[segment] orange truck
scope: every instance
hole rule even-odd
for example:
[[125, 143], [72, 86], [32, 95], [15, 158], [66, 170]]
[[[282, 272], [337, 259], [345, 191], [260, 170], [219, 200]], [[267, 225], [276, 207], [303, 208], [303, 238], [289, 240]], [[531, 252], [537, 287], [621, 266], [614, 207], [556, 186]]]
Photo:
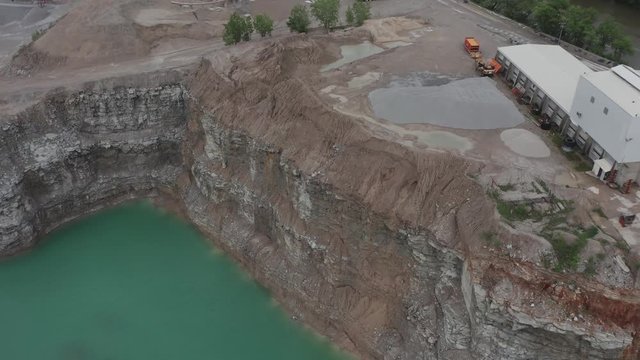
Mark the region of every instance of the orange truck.
[[473, 37], [465, 37], [464, 41], [464, 45], [465, 49], [473, 59], [481, 58], [482, 57], [482, 53], [480, 51], [480, 46], [477, 40]]
[[464, 41], [464, 45], [465, 49], [469, 54], [476, 62], [476, 68], [481, 76], [492, 76], [500, 70], [501, 66], [496, 60], [492, 58], [487, 61], [483, 60], [482, 54], [480, 50], [480, 45], [478, 41], [473, 37], [465, 37]]

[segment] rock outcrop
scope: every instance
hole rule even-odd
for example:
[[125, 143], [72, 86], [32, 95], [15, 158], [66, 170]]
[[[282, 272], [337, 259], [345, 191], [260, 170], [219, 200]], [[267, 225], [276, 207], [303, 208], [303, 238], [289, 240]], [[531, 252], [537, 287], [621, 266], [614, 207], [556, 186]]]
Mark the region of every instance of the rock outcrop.
[[205, 60], [187, 76], [179, 73], [141, 75], [136, 87], [117, 79], [85, 86], [83, 91], [57, 90], [24, 112], [0, 119], [0, 254], [8, 255], [33, 246], [39, 237], [64, 222], [120, 200], [162, 194], [173, 198], [188, 219], [252, 273], [292, 314], [352, 352], [370, 359], [632, 359], [638, 356], [638, 341], [634, 339], [640, 308], [637, 292], [622, 293], [563, 279], [527, 264], [468, 252], [470, 245], [493, 221], [493, 208], [478, 185], [464, 175], [471, 165], [450, 155], [422, 153], [370, 135], [357, 121], [336, 113], [316, 98], [304, 79], [296, 77], [298, 66], [316, 66], [322, 50], [310, 40], [295, 38], [274, 43], [229, 64]]
[[4, 117], [0, 121], [0, 254], [7, 255], [32, 247], [36, 239], [61, 224], [118, 200], [140, 196], [160, 187], [173, 186], [178, 173], [182, 171], [181, 142], [185, 132], [186, 107], [184, 102], [185, 90], [177, 81], [179, 74], [169, 73], [146, 80], [154, 86], [144, 87], [111, 86], [104, 88], [102, 84], [87, 84], [83, 92], [58, 90], [48, 94], [41, 102], [18, 114]]

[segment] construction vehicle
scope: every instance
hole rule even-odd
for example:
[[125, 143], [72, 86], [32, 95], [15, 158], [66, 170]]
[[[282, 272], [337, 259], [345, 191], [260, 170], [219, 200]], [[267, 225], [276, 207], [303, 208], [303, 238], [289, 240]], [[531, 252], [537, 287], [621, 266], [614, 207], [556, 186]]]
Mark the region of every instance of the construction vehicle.
[[480, 58], [476, 60], [476, 69], [481, 76], [489, 76], [489, 77], [493, 76], [496, 71], [496, 68], [492, 65], [490, 61], [486, 62]]
[[492, 76], [500, 70], [501, 66], [495, 59], [483, 60], [483, 56], [480, 50], [480, 45], [478, 41], [473, 37], [465, 37], [464, 41], [464, 45], [465, 49], [469, 54], [476, 62], [476, 69], [481, 76]]
[[477, 59], [482, 58], [482, 54], [480, 51], [480, 46], [478, 41], [473, 37], [465, 37], [464, 41], [464, 45], [465, 49], [473, 59]]

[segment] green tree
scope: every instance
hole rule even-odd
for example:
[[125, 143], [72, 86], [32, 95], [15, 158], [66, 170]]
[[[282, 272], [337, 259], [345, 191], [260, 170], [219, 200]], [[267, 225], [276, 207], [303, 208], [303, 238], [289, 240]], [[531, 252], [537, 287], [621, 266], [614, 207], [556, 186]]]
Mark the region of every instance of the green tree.
[[616, 0], [616, 2], [619, 2], [628, 5], [636, 7], [640, 7], [640, 0]]
[[254, 22], [255, 28], [257, 32], [262, 36], [260, 37], [264, 37], [267, 35], [271, 35], [271, 34], [273, 30], [273, 20], [269, 17], [268, 16], [263, 14], [260, 14], [255, 17]]
[[245, 41], [249, 41], [251, 37], [251, 35], [254, 31], [254, 27], [252, 19], [250, 16], [245, 16], [244, 19], [245, 23], [244, 28], [242, 39]]
[[247, 22], [246, 18], [236, 13], [233, 13], [230, 18], [228, 22], [224, 26], [223, 40], [226, 45], [230, 45], [235, 44], [243, 40], [248, 41], [250, 38], [250, 34], [252, 31], [251, 21]]
[[353, 6], [353, 11], [355, 19], [355, 25], [358, 26], [362, 26], [365, 20], [369, 19], [370, 17], [370, 5], [362, 1], [356, 1], [356, 2]]
[[527, 24], [531, 24], [531, 16], [533, 9], [537, 1], [525, 0], [514, 1], [514, 4], [506, 9], [505, 15], [519, 22]]
[[310, 24], [310, 20], [308, 11], [306, 7], [301, 5], [295, 5], [291, 10], [290, 15], [287, 22], [287, 26], [289, 27], [290, 31], [301, 33], [306, 33]]
[[564, 12], [569, 6], [568, 0], [545, 0], [538, 3], [533, 9], [533, 17], [535, 25], [542, 32], [555, 36], [559, 36], [563, 20], [564, 20]]
[[353, 10], [351, 6], [348, 6], [345, 13], [346, 21], [348, 25], [353, 26], [355, 23], [355, 19]]
[[594, 53], [599, 55], [604, 56], [604, 46], [600, 46], [599, 44], [598, 37], [596, 34], [596, 29], [591, 29], [587, 32], [585, 40], [585, 48], [590, 51]]
[[620, 37], [622, 34], [621, 26], [617, 22], [610, 18], [607, 18], [599, 24], [595, 31], [595, 35], [594, 39], [595, 43], [594, 45], [596, 49], [600, 49], [602, 51], [606, 51], [606, 47], [612, 44], [614, 40]]
[[627, 55], [633, 55], [634, 51], [633, 45], [631, 40], [628, 36], [620, 35], [619, 37], [613, 40], [611, 44], [612, 52], [612, 59], [618, 62], [621, 62], [623, 58]]
[[337, 25], [339, 18], [339, 0], [317, 0], [311, 4], [311, 12], [314, 17], [321, 23], [327, 32]]
[[530, 23], [530, 18], [534, 7], [539, 1], [523, 0], [493, 0], [493, 10], [502, 14], [517, 21], [525, 23]]
[[570, 6], [566, 11], [564, 16], [565, 30], [563, 37], [565, 40], [577, 46], [582, 47], [586, 44], [591, 32], [593, 31], [593, 25], [597, 17], [597, 11], [592, 8], [587, 8], [579, 6]]

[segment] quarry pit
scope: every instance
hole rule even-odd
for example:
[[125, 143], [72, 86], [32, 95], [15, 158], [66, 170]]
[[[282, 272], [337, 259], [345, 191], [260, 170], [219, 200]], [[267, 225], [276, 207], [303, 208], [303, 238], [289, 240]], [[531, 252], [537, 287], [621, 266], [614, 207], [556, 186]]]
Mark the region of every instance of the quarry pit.
[[[633, 259], [635, 249], [623, 251], [609, 218], [593, 215], [594, 204], [601, 203], [606, 213], [622, 199], [608, 199], [604, 188], [573, 170], [545, 133], [532, 123], [502, 82], [478, 77], [457, 39], [473, 29], [489, 52], [507, 40], [476, 26], [477, 21], [497, 23], [515, 33], [521, 30], [463, 4], [435, 2], [374, 3], [374, 16], [363, 27], [330, 33], [288, 34], [281, 7], [271, 9], [278, 24], [272, 37], [226, 47], [220, 41], [220, 26], [232, 10], [183, 9], [158, 1], [117, 1], [100, 25], [76, 20], [105, 5], [89, 0], [76, 5], [38, 40], [22, 48], [4, 65], [0, 86], [0, 257], [20, 256], [55, 228], [98, 210], [135, 199], [148, 199], [185, 219], [244, 268], [290, 315], [361, 359], [637, 359], [640, 353], [640, 298], [638, 274], [618, 264]], [[554, 249], [545, 235], [576, 230], [580, 235], [594, 225], [601, 230], [589, 239], [577, 269], [556, 271], [544, 263]], [[547, 196], [568, 209], [543, 218], [506, 218], [500, 208], [528, 196]], [[82, 25], [84, 31], [71, 50], [55, 46], [61, 35]], [[102, 56], [96, 45], [113, 38], [102, 33], [122, 30], [122, 43], [109, 45]], [[269, 11], [258, 1], [239, 3], [240, 9]], [[594, 275], [584, 275], [590, 257], [599, 258]], [[463, 107], [483, 102], [482, 115]]]

